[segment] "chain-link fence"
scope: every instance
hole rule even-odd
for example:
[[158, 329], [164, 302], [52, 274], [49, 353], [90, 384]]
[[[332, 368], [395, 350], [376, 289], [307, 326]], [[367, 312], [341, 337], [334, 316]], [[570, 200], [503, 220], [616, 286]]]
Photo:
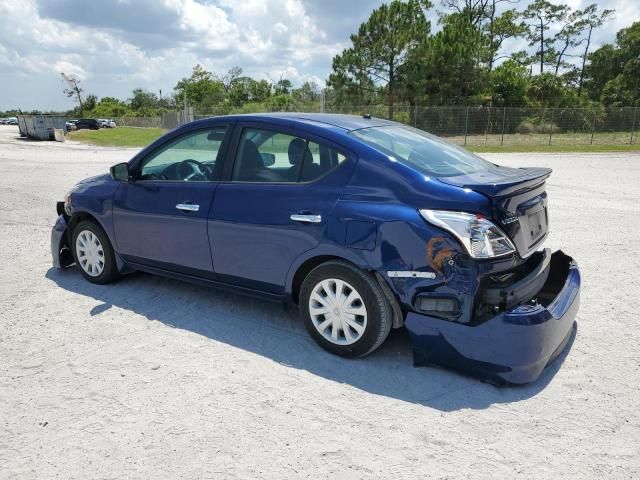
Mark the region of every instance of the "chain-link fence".
[[[409, 106], [394, 106], [393, 119], [448, 139], [460, 145], [480, 147], [531, 145], [537, 146], [552, 145], [625, 145], [637, 144], [640, 127], [640, 108], [538, 108], [437, 106], [433, 107]], [[340, 113], [350, 113], [365, 114], [386, 118], [388, 113], [388, 106], [368, 106], [355, 109], [333, 109]]]
[[[591, 108], [525, 108], [509, 107], [421, 106], [393, 105], [393, 120], [415, 127], [445, 138], [457, 144], [472, 147], [571, 145], [637, 145], [640, 132], [640, 107], [612, 108], [599, 107]], [[331, 105], [324, 109], [326, 113], [356, 114], [384, 118], [388, 116], [388, 105], [346, 106]], [[187, 120], [216, 116], [190, 110], [190, 114], [169, 112], [162, 117], [163, 128], [173, 128]], [[289, 105], [284, 109], [275, 109], [271, 111], [319, 112], [321, 108], [314, 104]]]
[[113, 119], [117, 126], [137, 127], [142, 128], [166, 128], [163, 121], [162, 117], [158, 116], [156, 117], [119, 117]]

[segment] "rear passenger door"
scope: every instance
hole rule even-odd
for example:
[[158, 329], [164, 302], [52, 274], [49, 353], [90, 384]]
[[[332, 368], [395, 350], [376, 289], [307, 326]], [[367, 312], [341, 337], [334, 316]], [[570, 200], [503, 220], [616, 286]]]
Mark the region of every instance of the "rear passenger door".
[[340, 194], [342, 186], [347, 182], [354, 162], [344, 150], [321, 139], [310, 137], [295, 130], [266, 127], [262, 124], [244, 124], [237, 127], [235, 150], [232, 154], [233, 166], [227, 174], [228, 178], [218, 186], [208, 224], [215, 273], [218, 279], [241, 286], [276, 293], [283, 293], [287, 274], [294, 260], [304, 252], [317, 246], [325, 234], [328, 218]]

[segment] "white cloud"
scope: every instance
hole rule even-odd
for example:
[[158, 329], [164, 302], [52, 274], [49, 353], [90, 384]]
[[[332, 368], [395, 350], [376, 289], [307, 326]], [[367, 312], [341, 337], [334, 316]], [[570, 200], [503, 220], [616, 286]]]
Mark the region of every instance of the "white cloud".
[[[192, 66], [199, 62], [212, 71], [222, 72], [235, 65], [242, 66], [247, 74], [264, 79], [268, 74], [279, 77], [282, 72], [296, 85], [309, 79], [321, 83], [325, 72], [312, 71], [311, 63], [329, 66], [331, 57], [343, 47], [338, 42], [326, 43], [326, 34], [307, 13], [302, 0], [249, 0], [240, 2], [228, 0], [204, 3], [193, 0], [117, 0], [94, 2], [79, 0], [5, 0], [0, 5], [0, 79], [4, 85], [0, 92], [0, 110], [17, 105], [26, 108], [69, 108], [72, 104], [61, 92], [60, 72], [79, 75], [87, 93], [125, 97], [136, 87], [169, 92], [181, 77], [189, 75]], [[38, 84], [40, 88], [27, 90], [24, 78], [30, 86]], [[305, 67], [309, 72], [299, 73]]]
[[286, 66], [280, 69], [276, 68], [269, 69], [268, 76], [277, 82], [281, 77], [290, 80], [295, 85], [299, 85], [305, 82], [314, 82], [320, 87], [324, 84], [324, 80], [315, 75], [303, 73], [300, 73], [296, 67], [292, 66]]
[[[349, 43], [349, 36], [382, 0], [361, 0], [354, 2], [339, 0], [66, 0], [0, 0], [0, 110], [18, 106], [22, 108], [70, 108], [73, 103], [62, 94], [60, 71], [77, 74], [83, 81], [82, 85], [87, 93], [126, 98], [133, 88], [140, 87], [168, 94], [179, 79], [190, 74], [191, 69], [197, 62], [220, 74], [235, 65], [241, 66], [246, 74], [259, 78], [284, 76], [296, 84], [311, 80], [322, 85], [331, 68], [331, 58]], [[593, 40], [596, 45], [613, 40], [615, 31], [631, 23], [638, 15], [631, 1], [600, 1], [601, 8], [617, 8], [616, 19], [599, 31]], [[593, 0], [568, 0], [575, 8], [582, 8]]]
[[53, 68], [54, 72], [62, 74], [73, 75], [82, 80], [87, 79], [87, 72], [80, 66], [65, 60], [59, 60], [54, 64]]
[[288, 31], [288, 27], [282, 23], [281, 22], [277, 22], [274, 26], [274, 28], [275, 32], [279, 34], [283, 34], [287, 32]]

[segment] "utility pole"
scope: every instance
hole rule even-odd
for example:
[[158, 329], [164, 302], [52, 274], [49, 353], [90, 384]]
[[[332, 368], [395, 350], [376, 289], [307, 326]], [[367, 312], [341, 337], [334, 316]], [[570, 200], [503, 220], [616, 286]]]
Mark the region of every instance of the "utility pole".
[[469, 113], [469, 108], [468, 105], [466, 109], [465, 126], [464, 145], [466, 148], [467, 144], [468, 129]]
[[183, 124], [187, 123], [188, 121], [188, 111], [187, 96], [185, 91], [184, 96], [184, 105], [183, 120]]
[[503, 119], [502, 123], [501, 140], [501, 146], [504, 146], [504, 138], [506, 119], [506, 107], [507, 106], [503, 107]]

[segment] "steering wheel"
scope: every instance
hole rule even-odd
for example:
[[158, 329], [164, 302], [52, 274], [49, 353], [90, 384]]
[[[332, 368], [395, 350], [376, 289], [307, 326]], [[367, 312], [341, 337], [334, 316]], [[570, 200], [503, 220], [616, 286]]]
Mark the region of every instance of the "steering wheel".
[[200, 162], [193, 159], [187, 159], [179, 163], [178, 168], [180, 175], [180, 177], [186, 181], [189, 181], [197, 177], [202, 180], [208, 180], [212, 172], [210, 168], [206, 165]]

